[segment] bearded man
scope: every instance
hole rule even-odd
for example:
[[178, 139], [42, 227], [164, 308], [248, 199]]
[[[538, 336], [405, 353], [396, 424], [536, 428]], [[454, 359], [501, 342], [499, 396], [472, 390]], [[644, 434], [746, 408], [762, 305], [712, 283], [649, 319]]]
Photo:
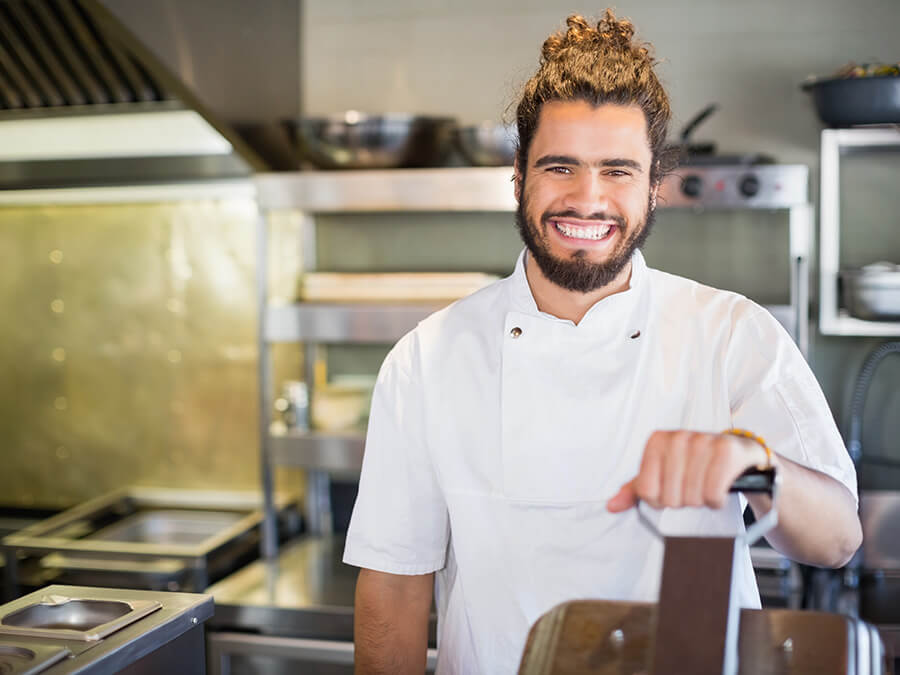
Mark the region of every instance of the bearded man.
[[[769, 313], [746, 298], [648, 268], [639, 249], [650, 231], [659, 186], [666, 169], [664, 146], [671, 109], [647, 46], [633, 41], [633, 26], [608, 12], [596, 25], [573, 15], [564, 31], [545, 40], [539, 69], [527, 83], [517, 110], [519, 144], [515, 167], [518, 227], [525, 245], [511, 276], [432, 315], [397, 343], [381, 367], [373, 400], [359, 492], [347, 538], [344, 562], [361, 567], [356, 593], [355, 630], [357, 673], [423, 672], [433, 588], [438, 615], [438, 673], [515, 673], [530, 624], [555, 604], [578, 597], [655, 602], [659, 588], [663, 546], [638, 520], [638, 499], [656, 508], [656, 525], [667, 534], [733, 535], [743, 529], [742, 513], [747, 501], [756, 514], [769, 510], [768, 496], [728, 494], [731, 483], [748, 468], [773, 463], [781, 477], [778, 526], [767, 535], [772, 546], [797, 561], [824, 566], [842, 566], [860, 545], [855, 473], [818, 384], [792, 340]], [[744, 607], [759, 607], [759, 597], [747, 547], [736, 562], [737, 597]], [[749, 429], [757, 441], [734, 432]]]

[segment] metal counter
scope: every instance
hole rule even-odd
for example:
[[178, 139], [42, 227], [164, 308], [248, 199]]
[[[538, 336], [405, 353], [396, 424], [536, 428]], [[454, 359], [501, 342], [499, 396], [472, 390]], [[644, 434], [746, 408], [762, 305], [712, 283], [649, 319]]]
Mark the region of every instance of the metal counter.
[[320, 537], [306, 537], [295, 540], [284, 546], [277, 559], [255, 561], [205, 590], [215, 598], [216, 614], [207, 626], [211, 629], [244, 630], [272, 635], [353, 641], [353, 608], [357, 569], [341, 562], [344, 540], [341, 535]]
[[[296, 672], [301, 664], [312, 672], [353, 673], [353, 605], [358, 568], [341, 563], [344, 546], [344, 535], [327, 535], [298, 538], [283, 546], [276, 559], [255, 561], [206, 590], [215, 598], [216, 614], [208, 623], [207, 639], [210, 675], [239, 675], [246, 673], [279, 675]], [[426, 670], [433, 673], [436, 661], [435, 641], [436, 617], [432, 614], [429, 629], [429, 646]]]
[[164, 672], [180, 672], [203, 673], [205, 668], [204, 659], [203, 625], [213, 613], [213, 600], [207, 595], [53, 585], [0, 607], [0, 615], [7, 615], [19, 608], [38, 602], [46, 595], [53, 595], [100, 600], [139, 601], [157, 601], [162, 607], [107, 636], [97, 640], [53, 639], [4, 634], [0, 636], [0, 643], [28, 648], [50, 645], [67, 648], [73, 655], [46, 670], [47, 675], [88, 675], [119, 672], [141, 675]]

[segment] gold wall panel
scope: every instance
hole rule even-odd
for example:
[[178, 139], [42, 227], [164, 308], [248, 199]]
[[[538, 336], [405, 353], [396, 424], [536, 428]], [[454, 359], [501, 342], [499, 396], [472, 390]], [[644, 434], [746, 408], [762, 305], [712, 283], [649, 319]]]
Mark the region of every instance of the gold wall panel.
[[[251, 489], [259, 488], [255, 247], [256, 204], [244, 199], [151, 204], [119, 204], [7, 207], [0, 209], [0, 234], [4, 263], [0, 268], [0, 297], [5, 317], [0, 326], [0, 427], [3, 431], [3, 470], [0, 474], [0, 505], [66, 507], [124, 485], [137, 484], [184, 488]], [[298, 346], [279, 348], [277, 362], [295, 370], [301, 365]], [[290, 220], [274, 232], [293, 235]], [[282, 474], [280, 483], [296, 484], [296, 476]], [[272, 250], [288, 248], [275, 238]]]

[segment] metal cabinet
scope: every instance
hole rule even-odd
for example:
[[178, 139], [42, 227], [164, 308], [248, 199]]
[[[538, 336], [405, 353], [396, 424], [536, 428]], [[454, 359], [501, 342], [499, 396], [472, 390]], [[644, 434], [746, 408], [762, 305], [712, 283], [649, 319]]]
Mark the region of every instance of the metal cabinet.
[[867, 321], [853, 317], [840, 308], [838, 285], [840, 270], [840, 168], [842, 156], [876, 150], [900, 150], [900, 128], [859, 127], [843, 129], [825, 129], [821, 132], [820, 147], [820, 239], [819, 243], [820, 293], [819, 328], [823, 334], [851, 336], [900, 336], [900, 322], [882, 321]]
[[[210, 675], [351, 675], [354, 671], [354, 645], [349, 642], [309, 639], [294, 637], [281, 637], [242, 633], [212, 632], [207, 635]], [[426, 658], [426, 673], [433, 673], [436, 667], [437, 655], [436, 649], [428, 648]]]

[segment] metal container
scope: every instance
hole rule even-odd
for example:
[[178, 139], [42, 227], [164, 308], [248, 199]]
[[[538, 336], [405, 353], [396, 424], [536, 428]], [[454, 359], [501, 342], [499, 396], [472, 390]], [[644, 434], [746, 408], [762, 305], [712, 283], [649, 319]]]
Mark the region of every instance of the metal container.
[[[18, 586], [38, 587], [50, 580], [84, 585], [157, 590], [204, 590], [207, 585], [258, 557], [259, 529], [263, 516], [260, 495], [253, 493], [211, 492], [144, 488], [130, 488], [96, 498], [6, 537], [2, 541], [6, 565], [6, 596], [15, 597], [19, 592]], [[275, 502], [288, 530], [299, 531], [299, 519], [289, 499], [278, 497]]]
[[355, 169], [429, 167], [439, 166], [445, 162], [451, 149], [455, 124], [454, 118], [434, 117], [405, 114], [367, 115], [353, 110], [339, 115], [301, 119], [292, 124], [301, 156], [322, 169]]
[[129, 601], [74, 597], [68, 595], [48, 594], [33, 603], [0, 616], [0, 634], [59, 639], [73, 639], [87, 641], [95, 641], [107, 636], [161, 608], [161, 603], [151, 600], [133, 600]]
[[841, 274], [844, 305], [852, 316], [868, 320], [900, 320], [900, 265], [887, 262], [878, 262], [858, 269], [844, 270]]
[[518, 135], [516, 126], [486, 122], [476, 125], [459, 127], [455, 133], [455, 141], [459, 150], [469, 163], [475, 166], [509, 166], [513, 164], [518, 144]]

